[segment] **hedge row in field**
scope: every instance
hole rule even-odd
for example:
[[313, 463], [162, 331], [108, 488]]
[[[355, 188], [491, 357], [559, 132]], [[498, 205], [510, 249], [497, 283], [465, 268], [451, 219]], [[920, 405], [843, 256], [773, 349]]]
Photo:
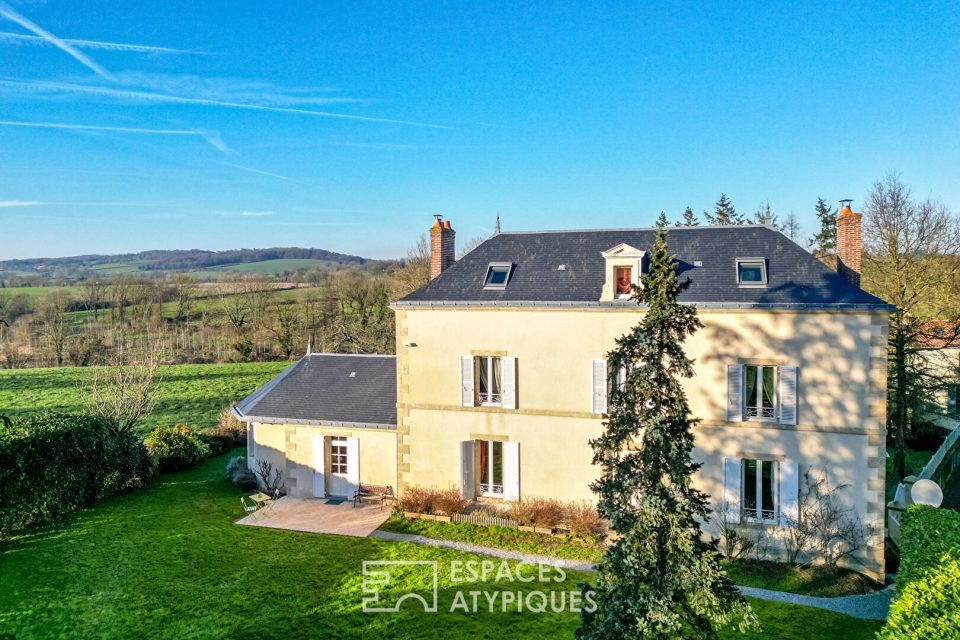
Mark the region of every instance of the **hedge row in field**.
[[137, 434], [114, 435], [94, 417], [76, 414], [40, 413], [27, 418], [16, 418], [9, 424], [0, 424], [0, 537], [6, 537], [33, 527], [56, 522], [73, 512], [93, 505], [111, 495], [141, 486], [154, 474], [154, 464]]
[[897, 596], [892, 604], [886, 625], [878, 636], [885, 640], [940, 640], [960, 638], [960, 512], [919, 505], [913, 505], [905, 513], [901, 533], [901, 562], [897, 582]]

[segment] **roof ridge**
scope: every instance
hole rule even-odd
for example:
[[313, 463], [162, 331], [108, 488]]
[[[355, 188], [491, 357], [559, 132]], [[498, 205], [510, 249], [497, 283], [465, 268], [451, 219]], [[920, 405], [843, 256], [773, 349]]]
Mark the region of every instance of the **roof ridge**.
[[[654, 226], [652, 227], [614, 228], [563, 229], [539, 230], [501, 231], [498, 235], [552, 234], [555, 233], [589, 233], [612, 232], [623, 232], [654, 231], [658, 228]], [[695, 225], [673, 226], [665, 227], [666, 231], [687, 230], [737, 229], [750, 228], [764, 228], [773, 231], [777, 231], [768, 225], [751, 223], [749, 224], [711, 225]]]
[[351, 357], [371, 357], [392, 358], [396, 358], [396, 354], [357, 354], [343, 353], [321, 352], [313, 352], [309, 354], [305, 354], [304, 358], [315, 356], [328, 356]]

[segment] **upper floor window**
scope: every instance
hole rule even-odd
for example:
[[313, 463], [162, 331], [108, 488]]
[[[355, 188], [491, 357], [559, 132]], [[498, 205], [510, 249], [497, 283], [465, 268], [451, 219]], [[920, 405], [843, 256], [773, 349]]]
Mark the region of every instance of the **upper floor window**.
[[761, 258], [752, 258], [748, 259], [736, 259], [738, 285], [745, 286], [764, 286], [767, 284], [766, 261]]
[[776, 417], [776, 392], [775, 379], [776, 367], [764, 365], [746, 365], [745, 370], [744, 401], [744, 413], [746, 419], [768, 420], [773, 421]]
[[479, 356], [476, 358], [477, 376], [478, 382], [477, 387], [479, 404], [483, 406], [502, 406], [502, 365], [500, 357], [490, 356]]
[[504, 289], [507, 285], [512, 267], [512, 263], [490, 263], [484, 281], [484, 289]]
[[794, 365], [774, 365], [759, 363], [753, 364], [732, 364], [727, 366], [726, 388], [727, 400], [726, 421], [739, 421], [750, 420], [776, 422], [786, 425], [796, 425], [798, 408], [798, 384], [799, 368]]

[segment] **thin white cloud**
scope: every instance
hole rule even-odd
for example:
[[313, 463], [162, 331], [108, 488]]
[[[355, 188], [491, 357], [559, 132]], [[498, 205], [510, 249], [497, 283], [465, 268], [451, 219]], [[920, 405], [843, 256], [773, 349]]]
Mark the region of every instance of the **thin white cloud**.
[[219, 164], [255, 174], [274, 178], [290, 182], [301, 184], [308, 184], [299, 180], [278, 174], [254, 168], [228, 162], [221, 161]]
[[[61, 38], [61, 41], [74, 47], [86, 49], [95, 49], [111, 51], [165, 54], [176, 54], [207, 55], [205, 51], [187, 50], [166, 47], [97, 41]], [[0, 32], [0, 41], [5, 41], [45, 47], [55, 46], [49, 39], [40, 36], [5, 32]]]
[[29, 82], [7, 79], [0, 79], [0, 86], [32, 90], [38, 90], [59, 93], [72, 93], [88, 95], [95, 95], [138, 102], [155, 102], [173, 104], [189, 104], [280, 113], [286, 113], [328, 118], [439, 129], [451, 129], [452, 127], [436, 124], [313, 110], [298, 108], [272, 106], [259, 104], [235, 102], [205, 98], [190, 97], [126, 89], [53, 82]]
[[9, 200], [7, 201], [0, 201], [0, 208], [24, 207], [35, 206], [39, 206], [45, 203], [38, 201], [29, 201]]
[[85, 130], [154, 135], [181, 136], [198, 136], [222, 152], [228, 152], [229, 150], [221, 138], [219, 132], [202, 130], [165, 130], [125, 127], [100, 126], [96, 125], [13, 121], [0, 121], [0, 126], [11, 126], [73, 130]]
[[246, 210], [236, 214], [226, 214], [229, 215], [243, 217], [265, 217], [274, 215], [274, 211], [270, 210], [262, 211], [252, 211]]
[[108, 80], [113, 80], [113, 76], [106, 70], [85, 54], [67, 42], [57, 37], [20, 14], [6, 3], [0, 0], [0, 17], [8, 19], [47, 41], [52, 45], [60, 49], [102, 77]]

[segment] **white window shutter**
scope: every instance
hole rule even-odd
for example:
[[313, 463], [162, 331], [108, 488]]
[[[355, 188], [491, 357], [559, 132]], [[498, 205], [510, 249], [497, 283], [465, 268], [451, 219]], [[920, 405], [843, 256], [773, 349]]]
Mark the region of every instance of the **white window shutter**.
[[727, 366], [727, 402], [726, 421], [743, 421], [743, 365], [736, 364]]
[[724, 458], [723, 463], [724, 482], [723, 487], [723, 511], [724, 517], [727, 522], [740, 522], [741, 506], [741, 483], [742, 477], [741, 464], [741, 460], [736, 458]]
[[313, 496], [320, 498], [325, 497], [325, 440], [324, 436], [313, 436], [312, 440], [313, 460]]
[[347, 480], [349, 484], [350, 498], [360, 487], [360, 469], [359, 446], [359, 437], [346, 437], [347, 466]]
[[607, 371], [607, 364], [606, 360], [592, 360], [592, 411], [596, 414], [603, 414], [607, 412], [608, 407], [607, 390], [608, 386]]
[[505, 409], [517, 409], [517, 386], [516, 382], [517, 374], [517, 359], [514, 357], [501, 357], [502, 386], [502, 407]]
[[472, 500], [475, 496], [474, 466], [475, 464], [474, 441], [463, 441], [460, 443], [461, 453], [461, 476], [460, 481], [461, 497]]
[[784, 528], [796, 528], [799, 521], [799, 468], [797, 463], [788, 460], [779, 463], [779, 491], [780, 513], [780, 526]]
[[461, 356], [461, 384], [462, 406], [467, 407], [471, 407], [475, 406], [474, 380], [474, 358], [471, 356]]
[[503, 465], [504, 499], [507, 501], [518, 501], [520, 497], [519, 443], [515, 442], [504, 442], [502, 446]]
[[797, 425], [797, 398], [798, 366], [779, 366], [779, 373], [780, 415], [780, 423], [788, 425]]
[[256, 443], [255, 428], [255, 423], [251, 422], [247, 426], [247, 458], [248, 468], [252, 471], [255, 467], [255, 447]]

